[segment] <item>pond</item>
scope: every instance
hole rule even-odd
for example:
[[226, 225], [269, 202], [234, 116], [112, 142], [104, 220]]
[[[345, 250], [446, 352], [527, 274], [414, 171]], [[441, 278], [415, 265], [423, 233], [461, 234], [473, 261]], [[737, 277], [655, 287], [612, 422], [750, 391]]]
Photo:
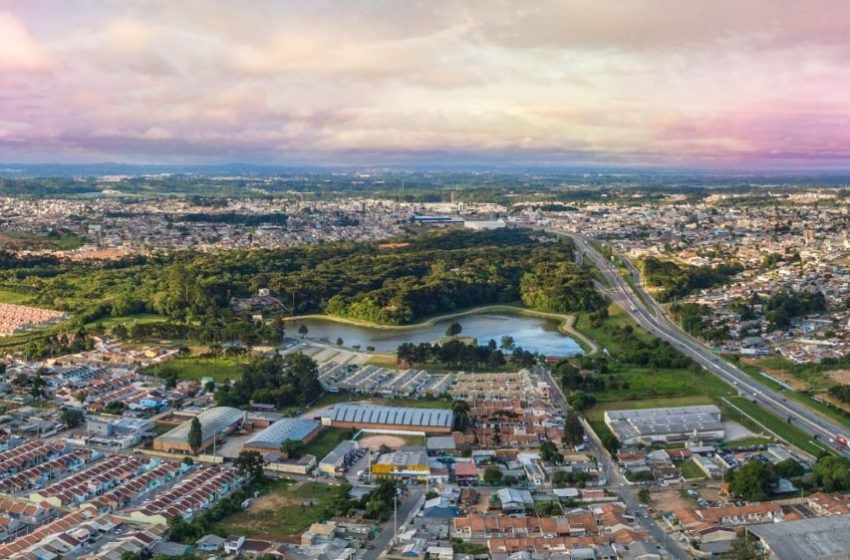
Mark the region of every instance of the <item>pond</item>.
[[347, 348], [357, 345], [364, 349], [371, 345], [379, 352], [394, 352], [401, 343], [408, 342], [416, 343], [433, 342], [445, 337], [446, 330], [451, 323], [458, 322], [462, 328], [461, 336], [476, 338], [479, 344], [486, 344], [491, 338], [498, 343], [504, 335], [513, 337], [515, 345], [529, 351], [541, 353], [548, 356], [570, 356], [582, 354], [582, 349], [576, 341], [558, 330], [560, 321], [541, 317], [504, 313], [480, 313], [438, 320], [431, 324], [401, 329], [365, 327], [341, 323], [328, 319], [315, 318], [294, 320], [288, 323], [287, 329], [289, 336], [295, 336], [299, 325], [304, 324], [309, 328], [307, 337], [311, 339], [321, 339], [334, 343], [340, 337]]

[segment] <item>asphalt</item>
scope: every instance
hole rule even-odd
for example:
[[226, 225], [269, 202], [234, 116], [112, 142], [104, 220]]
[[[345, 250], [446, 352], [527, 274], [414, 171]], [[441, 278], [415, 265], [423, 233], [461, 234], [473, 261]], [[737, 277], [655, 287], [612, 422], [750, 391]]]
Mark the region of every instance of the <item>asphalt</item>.
[[[635, 284], [640, 295], [633, 290], [611, 263], [590, 244], [587, 239], [577, 233], [556, 231], [572, 238], [577, 246], [598, 268], [611, 288], [609, 294], [638, 324], [650, 332], [667, 341], [712, 373], [736, 388], [740, 394], [769, 410], [788, 419], [798, 427], [822, 442], [832, 441], [838, 434], [846, 436], [850, 430], [818, 414], [803, 404], [786, 398], [781, 392], [774, 390], [759, 382], [732, 364], [717, 356], [708, 346], [687, 334], [666, 315], [662, 307], [641, 288], [637, 270], [625, 259], [633, 278], [637, 277]], [[844, 456], [850, 458], [850, 449], [837, 449]]]
[[[402, 532], [402, 528], [415, 512], [422, 504], [422, 499], [425, 493], [424, 487], [408, 486], [408, 492], [399, 502], [397, 514], [399, 532]], [[389, 521], [384, 524], [382, 530], [374, 540], [368, 543], [375, 547], [365, 552], [362, 557], [363, 560], [376, 560], [386, 552], [394, 536], [394, 524], [392, 516]]]
[[[637, 523], [651, 535], [655, 543], [667, 550], [670, 556], [677, 560], [688, 560], [690, 557], [676, 541], [672, 540], [659, 524], [654, 519], [648, 515], [645, 507], [639, 503], [635, 487], [628, 483], [616, 465], [615, 461], [602, 444], [600, 439], [583, 417], [580, 417], [586, 434], [588, 435], [587, 450], [597, 461], [602, 468], [602, 473], [605, 478], [605, 484], [609, 492], [617, 493], [629, 512], [634, 515]], [[548, 370], [546, 370], [546, 381], [550, 385], [553, 404], [562, 408], [566, 411], [570, 409], [562, 389]]]

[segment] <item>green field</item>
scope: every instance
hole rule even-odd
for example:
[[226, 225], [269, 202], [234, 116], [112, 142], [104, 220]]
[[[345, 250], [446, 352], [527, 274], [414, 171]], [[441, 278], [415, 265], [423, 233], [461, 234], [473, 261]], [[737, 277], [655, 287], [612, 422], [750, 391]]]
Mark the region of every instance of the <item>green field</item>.
[[727, 449], [741, 448], [765, 445], [768, 445], [774, 443], [775, 439], [771, 438], [756, 436], [752, 436], [731, 441], [722, 442], [721, 447]]
[[706, 476], [703, 470], [695, 463], [693, 459], [684, 461], [677, 465], [681, 472], [683, 477], [687, 479], [705, 479]]
[[307, 445], [305, 453], [310, 454], [316, 457], [317, 461], [320, 461], [342, 441], [353, 438], [355, 434], [354, 430], [332, 429], [328, 429], [322, 431], [314, 440]]
[[21, 304], [25, 303], [30, 297], [30, 294], [20, 293], [16, 292], [7, 290], [0, 289], [0, 303]]
[[273, 482], [270, 489], [254, 501], [248, 509], [230, 516], [216, 523], [211, 531], [225, 537], [234, 534], [244, 535], [248, 538], [272, 540], [284, 540], [302, 533], [313, 523], [321, 521], [326, 510], [324, 506], [332, 497], [336, 486], [311, 482], [299, 484], [287, 479], [280, 479]]
[[822, 451], [828, 448], [823, 444], [812, 439], [810, 435], [795, 425], [755, 404], [740, 395], [727, 398], [729, 402], [741, 410], [748, 416], [769, 430], [789, 443], [810, 454], [816, 456]]
[[247, 363], [247, 357], [231, 357], [223, 356], [218, 358], [197, 357], [175, 358], [161, 364], [156, 365], [146, 369], [145, 373], [156, 375], [164, 368], [172, 368], [178, 370], [180, 379], [199, 380], [205, 377], [211, 377], [217, 382], [242, 378], [243, 365]]
[[4, 236], [14, 241], [14, 243], [24, 249], [37, 250], [72, 250], [81, 247], [85, 242], [84, 238], [75, 234], [70, 233], [58, 234], [54, 236], [48, 235], [39, 235], [31, 232], [23, 231], [14, 231], [12, 232], [4, 232]]

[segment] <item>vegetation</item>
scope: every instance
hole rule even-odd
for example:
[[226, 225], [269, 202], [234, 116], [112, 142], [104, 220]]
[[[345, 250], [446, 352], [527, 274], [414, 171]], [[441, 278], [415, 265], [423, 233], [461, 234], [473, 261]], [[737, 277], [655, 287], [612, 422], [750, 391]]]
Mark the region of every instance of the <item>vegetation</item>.
[[804, 315], [821, 312], [826, 309], [826, 302], [823, 292], [818, 291], [813, 293], [805, 292], [782, 292], [772, 295], [764, 304], [766, 320], [770, 329], [786, 329], [791, 325], [792, 319]]
[[275, 354], [273, 358], [259, 357], [246, 366], [242, 378], [231, 384], [222, 384], [215, 394], [216, 403], [224, 406], [243, 407], [252, 402], [274, 405], [278, 408], [301, 405], [316, 400], [321, 393], [321, 386], [318, 380], [317, 364], [309, 357], [299, 352], [282, 356]]
[[472, 345], [454, 339], [438, 344], [424, 343], [416, 344], [408, 342], [400, 344], [396, 351], [397, 361], [410, 365], [434, 365], [453, 369], [476, 370], [496, 370], [502, 368], [506, 363], [510, 363], [512, 367], [517, 368], [529, 367], [538, 362], [540, 356], [518, 347], [514, 348], [511, 354], [506, 358], [504, 352], [499, 348], [494, 340], [489, 341], [487, 345]]
[[197, 417], [193, 417], [190, 423], [190, 426], [187, 438], [189, 446], [194, 454], [197, 454], [201, 448], [203, 444], [202, 425]]
[[737, 498], [748, 501], [763, 501], [769, 499], [772, 493], [772, 486], [777, 482], [778, 478], [773, 466], [768, 463], [755, 460], [748, 462], [738, 469], [727, 471], [726, 479], [729, 484], [729, 493]]
[[658, 301], [667, 302], [686, 296], [698, 290], [705, 289], [728, 282], [730, 278], [743, 270], [742, 266], [738, 263], [719, 265], [714, 267], [704, 266], [700, 267], [682, 266], [670, 260], [663, 260], [652, 257], [648, 257], [638, 262], [642, 278], [649, 285], [660, 288], [654, 295]]

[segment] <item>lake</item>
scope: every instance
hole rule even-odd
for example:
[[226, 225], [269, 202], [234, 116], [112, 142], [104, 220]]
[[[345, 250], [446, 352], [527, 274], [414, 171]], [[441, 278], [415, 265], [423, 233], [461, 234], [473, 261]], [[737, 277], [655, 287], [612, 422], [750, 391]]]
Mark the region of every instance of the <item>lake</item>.
[[307, 337], [313, 339], [325, 339], [333, 344], [340, 337], [347, 348], [358, 344], [364, 349], [371, 345], [379, 352], [392, 353], [403, 342], [421, 343], [435, 341], [444, 337], [447, 328], [453, 322], [458, 322], [463, 328], [461, 336], [477, 338], [479, 344], [485, 344], [491, 339], [499, 343], [502, 336], [512, 336], [517, 346], [526, 350], [553, 356], [570, 356], [582, 354], [582, 349], [576, 341], [558, 330], [559, 320], [540, 317], [505, 313], [482, 313], [441, 320], [432, 324], [402, 329], [387, 329], [350, 325], [327, 319], [312, 319], [294, 320], [287, 323], [288, 336], [296, 336], [298, 325], [305, 324], [309, 330]]

